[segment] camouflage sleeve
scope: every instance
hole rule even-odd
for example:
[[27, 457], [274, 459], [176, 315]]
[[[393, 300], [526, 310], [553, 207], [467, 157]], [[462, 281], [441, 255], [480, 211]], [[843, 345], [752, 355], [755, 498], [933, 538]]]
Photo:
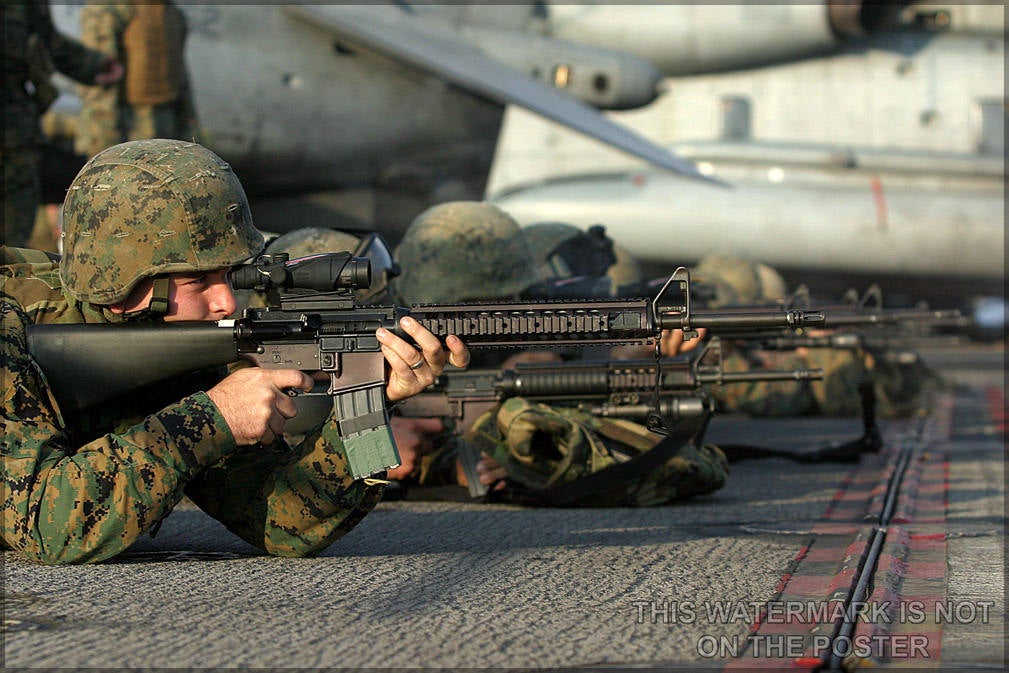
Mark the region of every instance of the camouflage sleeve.
[[120, 433], [106, 435], [82, 446], [75, 445], [52, 398], [44, 377], [27, 352], [24, 330], [29, 318], [16, 305], [0, 300], [3, 391], [0, 448], [4, 469], [4, 489], [0, 538], [4, 547], [16, 549], [31, 559], [46, 563], [76, 563], [102, 561], [126, 549], [145, 531], [168, 514], [183, 495], [183, 487], [200, 469], [234, 448], [234, 440], [214, 404], [202, 392], [167, 407]]
[[[81, 105], [79, 120], [75, 141], [75, 151], [89, 158], [106, 148], [121, 142], [118, 105], [120, 90], [118, 86], [102, 87], [82, 85], [78, 89]], [[111, 56], [118, 56], [118, 35], [121, 29], [121, 19], [112, 6], [100, 4], [89, 4], [82, 9], [80, 18], [82, 43], [86, 46]]]
[[53, 25], [47, 1], [37, 3], [36, 29], [47, 45], [55, 68], [60, 72], [81, 83], [92, 84], [107, 59], [107, 55], [86, 46], [58, 32]]
[[187, 487], [186, 494], [205, 511], [222, 522], [233, 532], [250, 543], [272, 554], [282, 556], [305, 556], [323, 550], [354, 527], [380, 501], [386, 481], [364, 479], [355, 481], [351, 478], [335, 423], [329, 420], [292, 449], [281, 441], [271, 446], [241, 447], [207, 469]]

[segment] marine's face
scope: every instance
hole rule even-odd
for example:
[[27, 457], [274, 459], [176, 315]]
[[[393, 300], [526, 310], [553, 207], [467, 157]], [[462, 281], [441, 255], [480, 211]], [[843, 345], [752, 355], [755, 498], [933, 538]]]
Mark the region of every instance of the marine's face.
[[169, 312], [165, 319], [167, 321], [197, 320], [218, 320], [226, 318], [236, 310], [237, 304], [228, 276], [229, 268], [215, 271], [199, 273], [173, 274], [169, 298]]
[[[214, 271], [170, 274], [169, 309], [164, 321], [208, 321], [224, 319], [233, 313], [237, 307], [236, 300], [228, 278], [228, 268]], [[110, 308], [117, 313], [128, 313], [147, 308], [153, 293], [153, 279], [148, 279], [137, 285], [125, 301]]]

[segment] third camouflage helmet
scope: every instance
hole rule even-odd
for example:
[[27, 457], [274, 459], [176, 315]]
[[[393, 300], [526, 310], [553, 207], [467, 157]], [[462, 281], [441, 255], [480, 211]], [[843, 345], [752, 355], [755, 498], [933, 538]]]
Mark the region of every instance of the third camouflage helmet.
[[233, 266], [260, 252], [265, 239], [254, 226], [245, 192], [229, 165], [211, 151], [197, 144], [174, 140], [156, 139], [126, 142], [100, 152], [83, 167], [70, 186], [63, 207], [63, 256], [59, 270], [65, 287], [77, 300], [105, 305], [124, 300], [138, 281], [152, 276], [178, 272], [207, 271]]
[[702, 258], [693, 270], [691, 275], [694, 280], [715, 288], [715, 296], [708, 301], [708, 308], [720, 308], [726, 306], [749, 306], [760, 302], [760, 283], [754, 264], [747, 260], [734, 255], [717, 253], [711, 253]]
[[297, 229], [282, 235], [270, 242], [266, 249], [266, 253], [286, 253], [293, 259], [314, 254], [332, 252], [353, 252], [359, 243], [359, 237], [349, 233], [332, 229], [320, 227], [306, 227]]

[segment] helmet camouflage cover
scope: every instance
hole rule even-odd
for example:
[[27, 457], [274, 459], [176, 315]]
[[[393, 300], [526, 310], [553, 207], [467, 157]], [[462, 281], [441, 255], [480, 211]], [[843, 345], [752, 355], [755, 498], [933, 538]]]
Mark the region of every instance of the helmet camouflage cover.
[[415, 218], [396, 250], [396, 259], [402, 269], [401, 275], [394, 279], [394, 288], [400, 300], [406, 303], [437, 303], [513, 297], [538, 280], [532, 254], [518, 225], [512, 217], [489, 203], [472, 201], [456, 201], [433, 206]]
[[353, 252], [357, 247], [360, 240], [356, 235], [323, 227], [305, 227], [283, 234], [271, 242], [266, 249], [266, 253], [287, 253], [293, 259], [314, 254], [332, 252]]
[[787, 284], [782, 275], [775, 268], [763, 263], [756, 263], [755, 270], [759, 281], [761, 298], [765, 301], [773, 303], [784, 300], [788, 294]]
[[708, 302], [708, 308], [719, 308], [727, 306], [747, 306], [757, 304], [761, 299], [759, 278], [754, 264], [747, 260], [733, 255], [713, 253], [705, 256], [698, 262], [691, 275], [693, 280], [711, 286], [715, 291], [715, 297]]
[[60, 274], [67, 291], [78, 300], [98, 304], [109, 304], [124, 300], [139, 280], [162, 274], [213, 270], [233, 266], [260, 252], [265, 239], [254, 226], [248, 202], [240, 182], [227, 163], [211, 151], [197, 144], [173, 140], [156, 139], [126, 142], [100, 152], [83, 167], [70, 186], [63, 208], [64, 234]]

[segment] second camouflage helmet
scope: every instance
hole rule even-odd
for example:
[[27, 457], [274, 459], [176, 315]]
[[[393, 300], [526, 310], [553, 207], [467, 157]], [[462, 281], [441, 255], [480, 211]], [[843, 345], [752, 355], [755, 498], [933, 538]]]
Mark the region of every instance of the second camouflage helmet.
[[433, 206], [415, 218], [396, 250], [396, 258], [402, 270], [401, 275], [394, 280], [394, 289], [400, 300], [406, 303], [436, 303], [512, 297], [537, 281], [533, 257], [516, 221], [498, 208], [485, 202], [457, 201]]
[[229, 165], [214, 153], [197, 144], [173, 140], [155, 139], [123, 143], [100, 152], [81, 169], [69, 188], [63, 207], [63, 256], [60, 267], [61, 278], [69, 293], [80, 301], [106, 305], [124, 300], [138, 281], [161, 274], [213, 270], [233, 266], [260, 252], [265, 239], [254, 226], [245, 192]]
[[346, 232], [320, 227], [305, 227], [284, 234], [270, 242], [266, 249], [266, 253], [286, 253], [293, 259], [314, 254], [332, 252], [354, 252], [360, 240], [358, 236]]

